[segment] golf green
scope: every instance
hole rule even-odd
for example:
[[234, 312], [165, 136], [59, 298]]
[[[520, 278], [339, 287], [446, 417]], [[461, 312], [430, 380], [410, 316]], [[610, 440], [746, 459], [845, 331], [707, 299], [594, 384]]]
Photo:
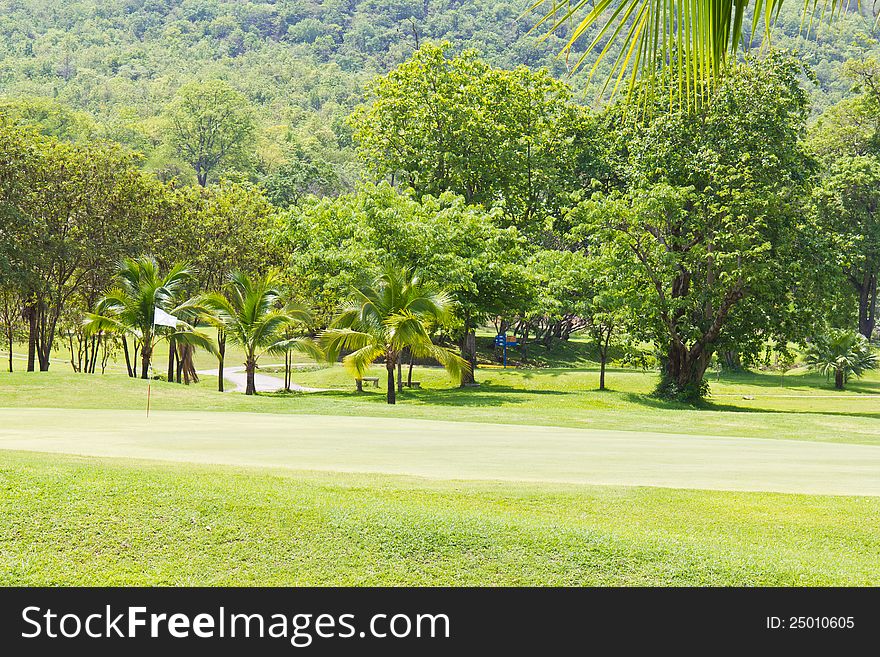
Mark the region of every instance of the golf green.
[[278, 467], [305, 470], [399, 474], [444, 479], [494, 480], [673, 487], [677, 488], [880, 496], [880, 447], [868, 445], [675, 434], [647, 431], [617, 431], [389, 418], [225, 412], [159, 411], [146, 418], [141, 410], [0, 409], [0, 449], [245, 466]]

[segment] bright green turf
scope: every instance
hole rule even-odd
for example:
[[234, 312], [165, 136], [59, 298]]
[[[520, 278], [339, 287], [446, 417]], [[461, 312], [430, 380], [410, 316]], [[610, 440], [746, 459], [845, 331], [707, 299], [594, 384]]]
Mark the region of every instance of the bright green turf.
[[[453, 457], [433, 462], [434, 471], [408, 470], [447, 480], [380, 475], [325, 473], [90, 458], [0, 450], [0, 584], [739, 584], [743, 585], [880, 584], [880, 497], [844, 497], [542, 483], [461, 481], [465, 477], [501, 476], [478, 468], [486, 459], [463, 459], [471, 449], [460, 434], [483, 431], [463, 424], [446, 443], [459, 446]], [[355, 394], [350, 377], [337, 366], [295, 373], [295, 383], [333, 389], [327, 393], [256, 396], [215, 393], [216, 378], [191, 387], [155, 382], [151, 387], [156, 419], [166, 410], [260, 412], [270, 416], [211, 413], [206, 444], [242, 462], [241, 429], [234, 425], [244, 417], [252, 434], [244, 450], [253, 462], [279, 464], [266, 427], [315, 421], [295, 414], [396, 419], [403, 428], [423, 419], [671, 433], [675, 449], [705, 446], [715, 436], [777, 438], [866, 445], [827, 445], [770, 441], [717, 441], [722, 450], [763, 443], [777, 458], [795, 450], [795, 460], [814, 449], [828, 451], [807, 475], [792, 466], [787, 475], [811, 485], [833, 475], [821, 466], [851, 449], [877, 450], [880, 434], [880, 377], [876, 374], [840, 395], [815, 375], [792, 371], [781, 387], [779, 374], [743, 374], [712, 382], [713, 402], [704, 410], [660, 402], [648, 396], [657, 374], [618, 369], [608, 373], [609, 392], [598, 393], [596, 369], [479, 370], [480, 389], [458, 390], [438, 369], [415, 369], [425, 389], [404, 392], [396, 408], [384, 405], [384, 389]], [[139, 409], [126, 419], [139, 428], [147, 384], [118, 374], [84, 377], [55, 364], [51, 373], [0, 373], [0, 408]], [[401, 435], [394, 456], [353, 443], [317, 446], [298, 455], [303, 467], [337, 467], [350, 458], [365, 465], [426, 466], [419, 444]], [[506, 467], [518, 459], [534, 471], [564, 464], [566, 453], [589, 445], [556, 445], [545, 461], [536, 461], [532, 451], [549, 432], [522, 427], [535, 435], [532, 445], [505, 450]], [[85, 440], [100, 441], [101, 414], [71, 413], [53, 421], [69, 439], [76, 428]], [[138, 429], [119, 447], [120, 430], [103, 442], [127, 453], [159, 458]], [[195, 425], [164, 437], [166, 453], [188, 451], [199, 438]], [[674, 453], [641, 455], [660, 464], [641, 472], [656, 477], [676, 475], [674, 465], [686, 469]], [[860, 455], [843, 460], [862, 465], [868, 479], [879, 468]], [[494, 439], [472, 444], [479, 455], [498, 440], [497, 427], [484, 428]], [[2, 424], [8, 431], [14, 419], [41, 411], [6, 411]], [[725, 454], [706, 453], [703, 461], [723, 470]], [[759, 455], [755, 462], [767, 467], [774, 459]], [[22, 434], [38, 442], [43, 433]]]
[[[397, 407], [384, 404], [384, 389], [368, 388], [358, 396], [349, 375], [339, 366], [295, 373], [294, 381], [303, 385], [332, 388], [331, 392], [287, 395], [263, 395], [252, 399], [236, 393], [221, 395], [215, 392], [216, 379], [207, 376], [200, 385], [187, 387], [158, 382], [151, 387], [155, 409], [233, 411], [438, 419], [462, 421], [644, 431], [663, 431], [700, 435], [735, 436], [880, 444], [880, 386], [880, 374], [851, 384], [849, 390], [838, 394], [819, 375], [791, 372], [781, 387], [779, 374], [745, 374], [712, 381], [712, 403], [700, 409], [660, 401], [648, 396], [657, 380], [656, 373], [617, 369], [608, 373], [609, 392], [598, 392], [596, 370], [549, 369], [504, 371], [479, 369], [480, 388], [460, 390], [440, 370], [416, 367], [415, 378], [423, 383], [424, 390], [405, 390]], [[146, 383], [117, 373], [102, 376], [79, 375], [55, 366], [49, 373], [0, 373], [0, 407], [37, 407], [139, 409], [145, 405]]]
[[880, 499], [670, 490], [658, 488], [591, 487], [434, 481], [400, 477], [285, 472], [42, 455], [0, 451], [0, 584], [61, 585], [175, 584], [180, 585], [442, 585], [880, 585]]
[[880, 446], [741, 438], [718, 438], [668, 433], [631, 432], [387, 418], [183, 411], [156, 411], [147, 419], [142, 411], [70, 409], [0, 409], [0, 448], [5, 449], [244, 466], [260, 466], [343, 472], [367, 472], [423, 476], [442, 479], [483, 479], [584, 484], [644, 485], [683, 488], [880, 496]]

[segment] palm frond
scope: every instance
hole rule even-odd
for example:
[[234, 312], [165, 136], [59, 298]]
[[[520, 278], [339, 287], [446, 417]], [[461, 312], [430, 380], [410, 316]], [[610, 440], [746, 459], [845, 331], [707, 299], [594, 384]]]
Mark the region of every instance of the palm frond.
[[176, 343], [188, 345], [206, 350], [213, 355], [217, 355], [217, 349], [212, 339], [207, 334], [193, 330], [178, 330], [168, 335], [169, 338], [174, 338]]
[[325, 353], [317, 342], [310, 338], [291, 338], [278, 341], [265, 350], [269, 353], [277, 355], [282, 355], [292, 351], [304, 354], [316, 361], [321, 361], [325, 360]]
[[353, 375], [357, 379], [362, 379], [367, 372], [371, 364], [377, 359], [385, 355], [385, 351], [382, 346], [374, 344], [368, 344], [347, 355], [343, 360], [343, 364]]
[[[564, 2], [557, 0], [536, 0], [530, 8], [544, 13], [532, 29], [543, 31], [545, 39], [575, 23], [560, 54], [568, 58], [577, 50], [582, 52], [575, 58], [573, 70], [581, 68], [592, 53], [599, 52], [588, 74], [591, 80], [615, 50], [617, 54], [611, 62], [601, 86], [601, 95], [612, 85], [611, 97], [615, 95], [622, 81], [628, 77], [628, 95], [639, 94], [644, 102], [665, 85], [669, 87], [671, 103], [676, 96], [680, 106], [699, 106], [717, 86], [727, 64], [742, 46], [749, 49], [760, 28], [762, 44], [768, 44], [784, 0], [607, 0]], [[802, 0], [802, 32], [808, 33], [816, 19], [833, 19], [850, 8], [851, 0]], [[745, 19], [751, 15], [751, 31], [744, 31]]]
[[373, 335], [348, 328], [331, 328], [324, 331], [319, 337], [319, 343], [323, 350], [325, 358], [328, 362], [336, 362], [343, 351], [355, 351], [370, 345], [378, 346], [381, 342]]
[[85, 318], [83, 321], [83, 328], [86, 335], [94, 335], [102, 331], [124, 334], [130, 332], [130, 328], [117, 318], [110, 316], [93, 313], [85, 313]]

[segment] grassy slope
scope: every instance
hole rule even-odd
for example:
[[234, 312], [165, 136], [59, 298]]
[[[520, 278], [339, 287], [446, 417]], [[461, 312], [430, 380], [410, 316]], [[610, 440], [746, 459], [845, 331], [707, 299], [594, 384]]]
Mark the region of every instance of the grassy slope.
[[880, 580], [880, 499], [691, 491], [649, 488], [548, 486], [430, 481], [398, 477], [281, 472], [108, 460], [0, 452], [0, 584], [376, 584], [505, 584], [742, 585], [877, 584]]
[[[680, 433], [880, 444], [880, 382], [877, 372], [840, 394], [813, 373], [789, 372], [782, 387], [779, 374], [725, 375], [720, 381], [712, 380], [712, 402], [701, 410], [655, 400], [648, 395], [656, 382], [656, 373], [617, 369], [608, 375], [609, 392], [596, 391], [598, 376], [595, 370], [553, 369], [503, 371], [498, 369], [479, 370], [480, 388], [461, 390], [451, 384], [442, 371], [417, 367], [414, 378], [423, 382], [424, 390], [405, 391], [399, 404], [391, 408], [384, 403], [384, 390], [368, 387], [363, 395], [354, 394], [351, 378], [340, 366], [316, 370], [297, 372], [293, 381], [305, 385], [332, 388], [329, 392], [304, 395], [263, 395], [254, 399], [231, 393], [223, 396], [214, 391], [216, 380], [206, 376], [201, 384], [187, 388], [160, 382], [152, 384], [153, 408], [168, 410], [199, 410], [382, 416], [630, 430], [666, 431]], [[60, 366], [47, 373], [0, 373], [0, 407], [118, 408], [143, 409], [146, 394], [145, 382], [114, 373], [103, 376], [79, 376]]]

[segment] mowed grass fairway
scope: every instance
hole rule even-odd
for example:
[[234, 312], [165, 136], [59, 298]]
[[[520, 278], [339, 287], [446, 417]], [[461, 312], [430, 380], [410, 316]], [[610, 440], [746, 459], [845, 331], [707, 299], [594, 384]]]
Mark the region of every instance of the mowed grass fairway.
[[880, 585], [880, 385], [875, 376], [837, 394], [812, 374], [789, 373], [782, 387], [779, 375], [742, 375], [713, 382], [713, 403], [700, 410], [656, 401], [648, 396], [654, 374], [614, 370], [608, 377], [613, 392], [596, 392], [594, 370], [480, 371], [481, 388], [459, 392], [436, 370], [416, 368], [424, 390], [405, 391], [397, 407], [385, 406], [381, 388], [357, 396], [342, 368], [312, 368], [294, 374], [295, 383], [330, 389], [321, 393], [247, 396], [215, 393], [211, 377], [190, 388], [154, 381], [152, 416], [144, 417], [145, 383], [114, 374], [91, 377], [64, 372], [0, 374], [0, 584], [397, 584], [852, 585]]
[[0, 409], [0, 448], [85, 455], [344, 472], [367, 472], [439, 478], [587, 484], [618, 484], [713, 489], [880, 496], [880, 446], [870, 445], [711, 437], [655, 432], [633, 432], [387, 418], [169, 411], [153, 412], [147, 420], [143, 412], [66, 409]]

